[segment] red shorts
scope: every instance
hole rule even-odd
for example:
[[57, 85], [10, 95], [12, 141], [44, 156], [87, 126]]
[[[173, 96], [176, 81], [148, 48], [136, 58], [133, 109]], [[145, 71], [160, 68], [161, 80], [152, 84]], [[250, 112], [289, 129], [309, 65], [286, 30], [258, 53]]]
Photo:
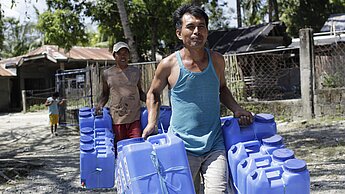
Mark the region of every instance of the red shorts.
[[[138, 120], [128, 124], [117, 124], [113, 125], [113, 131], [115, 135], [115, 143], [121, 140], [126, 139], [140, 137], [142, 136], [142, 132], [141, 127], [140, 120]], [[114, 145], [116, 148], [116, 144]]]

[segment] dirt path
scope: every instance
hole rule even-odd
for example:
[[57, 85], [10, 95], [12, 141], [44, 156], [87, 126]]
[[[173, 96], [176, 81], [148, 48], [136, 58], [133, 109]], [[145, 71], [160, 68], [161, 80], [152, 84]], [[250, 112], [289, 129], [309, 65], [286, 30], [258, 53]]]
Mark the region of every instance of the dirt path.
[[[114, 193], [116, 189], [86, 190], [81, 188], [79, 177], [79, 132], [73, 128], [58, 128], [59, 136], [51, 137], [48, 122], [47, 110], [42, 112], [28, 113], [0, 114], [0, 193]], [[345, 193], [345, 146], [345, 121], [329, 122], [313, 120], [312, 121], [289, 123], [282, 123], [278, 125], [278, 133], [283, 136], [286, 146], [295, 151], [296, 157], [307, 161], [311, 177], [311, 193], [315, 194], [328, 193], [326, 194], [339, 193]]]

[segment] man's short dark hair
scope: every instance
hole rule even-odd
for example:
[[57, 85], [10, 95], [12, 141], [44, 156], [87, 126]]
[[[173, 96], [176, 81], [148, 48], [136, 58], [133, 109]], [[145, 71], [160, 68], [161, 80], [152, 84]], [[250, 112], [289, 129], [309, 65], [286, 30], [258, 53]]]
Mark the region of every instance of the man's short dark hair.
[[59, 92], [54, 92], [52, 96], [55, 97], [59, 97]]
[[175, 26], [176, 29], [181, 29], [182, 27], [182, 18], [185, 13], [188, 13], [195, 17], [202, 18], [205, 20], [206, 24], [207, 27], [208, 25], [208, 16], [203, 9], [198, 6], [190, 4], [186, 4], [181, 6], [173, 13], [173, 19]]

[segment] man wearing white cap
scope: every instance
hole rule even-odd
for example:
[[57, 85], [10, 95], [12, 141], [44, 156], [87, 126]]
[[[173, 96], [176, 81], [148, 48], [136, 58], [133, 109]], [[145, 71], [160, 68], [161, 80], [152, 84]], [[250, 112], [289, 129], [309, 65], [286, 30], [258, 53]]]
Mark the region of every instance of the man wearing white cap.
[[125, 139], [137, 137], [141, 137], [142, 131], [140, 125], [140, 100], [146, 102], [146, 96], [141, 87], [141, 75], [140, 70], [136, 67], [128, 65], [129, 57], [129, 46], [124, 42], [117, 42], [113, 47], [113, 56], [115, 60], [115, 65], [105, 70], [103, 74], [103, 87], [99, 102], [96, 108], [96, 114], [107, 103], [110, 97], [109, 107], [113, 122], [113, 130], [115, 134], [116, 142]]

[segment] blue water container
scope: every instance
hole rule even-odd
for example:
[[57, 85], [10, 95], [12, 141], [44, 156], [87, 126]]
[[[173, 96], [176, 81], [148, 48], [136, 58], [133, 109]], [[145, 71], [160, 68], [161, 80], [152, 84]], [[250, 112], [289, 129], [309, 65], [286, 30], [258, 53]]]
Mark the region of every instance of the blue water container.
[[256, 114], [254, 117], [253, 127], [256, 138], [257, 139], [261, 140], [261, 139], [270, 137], [276, 134], [277, 132], [277, 128], [275, 120], [273, 115], [264, 113], [259, 113], [261, 114]]
[[79, 109], [79, 113], [82, 112], [92, 112], [92, 109], [89, 107], [83, 107]]
[[80, 146], [88, 144], [90, 145], [94, 145], [94, 139], [93, 137], [88, 135], [83, 134], [81, 135], [80, 136]]
[[280, 166], [278, 165], [283, 165], [284, 162], [290, 159], [294, 159], [295, 158], [294, 153], [295, 152], [290, 149], [286, 148], [280, 148], [282, 149], [277, 149], [272, 152], [272, 167], [273, 165]]
[[129, 187], [129, 193], [141, 193], [160, 194], [167, 193], [172, 194], [177, 193], [181, 194], [188, 193], [195, 193], [190, 170], [184, 145], [181, 139], [170, 133], [165, 134], [159, 134], [154, 136], [150, 136], [145, 142], [127, 145], [122, 147], [123, 156], [126, 160], [127, 165], [124, 168], [125, 174], [128, 174], [130, 182]]
[[83, 112], [79, 111], [79, 129], [86, 127], [90, 127], [93, 128], [94, 126], [94, 117], [91, 111], [87, 111]]
[[230, 120], [233, 119], [233, 116], [225, 116], [220, 118], [222, 126], [224, 124], [226, 120]]
[[115, 158], [114, 147], [112, 146], [105, 146], [103, 147], [97, 147], [95, 148], [97, 152], [97, 168], [93, 170], [96, 177], [97, 177], [95, 181], [97, 181], [97, 187], [95, 188], [113, 188], [115, 183]]
[[141, 129], [144, 130], [148, 123], [148, 111], [146, 107], [141, 107], [140, 112], [141, 110], [141, 116], [140, 120], [141, 124]]
[[90, 188], [95, 188], [96, 186], [93, 180], [93, 170], [97, 168], [96, 163], [97, 159], [96, 158], [96, 152], [94, 147], [93, 144], [83, 144], [85, 145], [80, 145], [80, 176], [81, 184], [83, 187]]
[[235, 187], [237, 183], [237, 169], [238, 165], [242, 160], [247, 158], [251, 156], [261, 156], [260, 149], [261, 144], [259, 141], [255, 140], [254, 141], [240, 142], [234, 145], [229, 149], [228, 154], [228, 162], [231, 173], [231, 174], [233, 181]]
[[252, 171], [247, 177], [247, 194], [256, 194], [260, 193], [271, 194], [310, 194], [310, 177], [305, 161], [297, 159], [290, 159], [284, 162], [283, 166], [274, 166], [266, 168], [262, 168]]
[[95, 136], [95, 138], [101, 137], [105, 137], [109, 138], [114, 139], [114, 135], [112, 131], [106, 128], [95, 128], [94, 132]]
[[109, 114], [105, 113], [102, 113], [104, 114], [96, 115], [95, 114], [94, 124], [94, 128], [106, 128], [110, 130], [112, 129], [112, 124], [110, 120], [109, 121], [109, 116], [106, 116]]
[[225, 121], [223, 127], [222, 125], [223, 134], [226, 150], [227, 151], [229, 150], [231, 146], [236, 144], [240, 142], [250, 141], [255, 139], [255, 137], [252, 128], [251, 130], [251, 125], [247, 127], [244, 127], [240, 128], [239, 124], [236, 118], [233, 118]]
[[260, 148], [260, 152], [263, 154], [272, 154], [273, 151], [280, 148], [284, 148], [286, 146], [283, 143], [283, 137], [277, 134], [270, 137], [262, 139], [262, 146]]
[[94, 129], [91, 127], [82, 127], [84, 128], [80, 128], [80, 135], [87, 135], [92, 137], [93, 139], [94, 137]]
[[238, 122], [238, 118], [226, 118], [222, 126], [223, 135], [226, 149], [228, 151], [232, 145], [237, 144], [235, 143], [256, 140], [260, 140], [260, 141], [264, 138], [270, 137], [276, 134], [277, 130], [273, 115], [260, 113], [254, 116], [254, 121], [251, 125], [245, 126], [240, 126]]
[[139, 137], [137, 138], [133, 138], [121, 140], [122, 141], [117, 142], [117, 152], [116, 171], [117, 175], [115, 176], [117, 180], [116, 181], [117, 185], [118, 183], [119, 188], [117, 188], [119, 193], [123, 193], [126, 191], [128, 194], [128, 187], [127, 187], [130, 183], [130, 178], [128, 173], [126, 174], [123, 168], [127, 166], [127, 162], [126, 159], [123, 158], [122, 148], [127, 145], [146, 142], [145, 141], [143, 138]]
[[170, 127], [170, 122], [172, 111], [170, 106], [161, 106], [160, 109], [160, 113], [158, 122], [157, 127], [158, 125], [158, 133], [167, 133], [168, 131], [169, 125]]
[[108, 107], [104, 107], [103, 110], [103, 116], [104, 116], [109, 129], [112, 129], [112, 124], [113, 124], [111, 115], [110, 110], [110, 108]]
[[237, 178], [235, 184], [238, 190], [238, 193], [245, 194], [246, 192], [246, 187], [247, 175], [251, 173], [254, 170], [260, 168], [270, 167], [272, 162], [272, 157], [269, 155], [256, 155], [258, 156], [254, 156], [244, 159], [238, 164], [237, 169]]
[[[161, 106], [160, 108], [159, 117], [157, 123], [158, 129], [158, 133], [165, 133], [167, 132], [170, 125], [170, 122], [172, 111], [170, 106]], [[142, 131], [147, 125], [148, 121], [148, 110], [145, 108], [141, 108], [141, 127]]]

